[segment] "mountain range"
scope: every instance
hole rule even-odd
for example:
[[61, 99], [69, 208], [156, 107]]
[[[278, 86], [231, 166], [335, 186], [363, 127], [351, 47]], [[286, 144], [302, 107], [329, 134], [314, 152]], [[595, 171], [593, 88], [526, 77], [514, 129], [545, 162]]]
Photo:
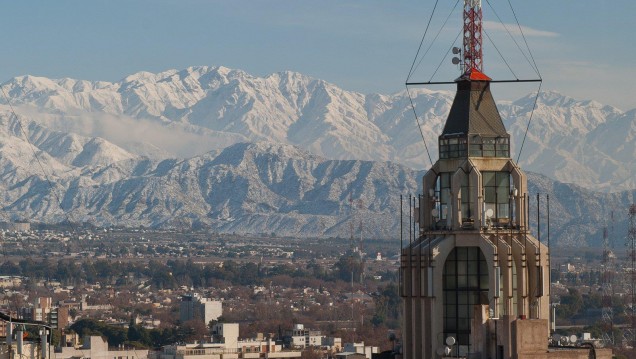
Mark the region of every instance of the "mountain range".
[[[139, 72], [116, 82], [91, 81], [23, 76], [15, 78], [1, 85], [11, 103], [26, 117], [52, 130], [102, 138], [134, 154], [156, 159], [187, 158], [241, 142], [267, 141], [294, 145], [329, 159], [351, 159], [395, 162], [417, 169], [427, 169], [431, 164], [405, 90], [391, 95], [365, 94], [344, 90], [333, 84], [293, 72], [283, 72], [257, 77], [240, 70], [203, 66], [157, 73]], [[516, 101], [498, 103], [499, 110], [511, 135], [514, 156], [526, 170], [537, 172], [563, 182], [576, 184], [597, 191], [612, 192], [636, 188], [636, 110], [624, 111], [592, 101], [579, 101], [554, 92], [541, 92], [533, 114], [535, 95], [531, 94]], [[437, 91], [419, 88], [411, 91], [422, 133], [433, 161], [437, 156], [437, 137], [443, 127], [455, 90]], [[523, 141], [524, 146], [520, 157], [517, 153]], [[532, 120], [526, 135], [531, 112]]]
[[[417, 193], [423, 170], [430, 164], [405, 91], [391, 95], [367, 95], [346, 91], [326, 82], [289, 71], [260, 77], [222, 67], [193, 67], [181, 71], [171, 70], [156, 74], [141, 72], [114, 83], [22, 76], [1, 84], [7, 97], [0, 102], [0, 157], [1, 217], [46, 222], [74, 221], [105, 225], [172, 227], [204, 227], [223, 232], [271, 233], [293, 236], [349, 236], [352, 221], [362, 221], [364, 236], [394, 239], [399, 232], [399, 196]], [[636, 110], [626, 112], [591, 101], [580, 101], [552, 92], [542, 92], [539, 97], [520, 158], [522, 167], [542, 174], [530, 174], [531, 192], [550, 193], [554, 242], [577, 245], [597, 242], [611, 210], [617, 211], [617, 233], [626, 223], [619, 213], [634, 201], [636, 148], [632, 140], [636, 131]], [[433, 160], [437, 157], [436, 134], [440, 133], [453, 97], [453, 91], [411, 90], [423, 135]], [[515, 101], [497, 104], [516, 145], [520, 147], [534, 102], [534, 94]], [[14, 118], [6, 98], [20, 117]]]

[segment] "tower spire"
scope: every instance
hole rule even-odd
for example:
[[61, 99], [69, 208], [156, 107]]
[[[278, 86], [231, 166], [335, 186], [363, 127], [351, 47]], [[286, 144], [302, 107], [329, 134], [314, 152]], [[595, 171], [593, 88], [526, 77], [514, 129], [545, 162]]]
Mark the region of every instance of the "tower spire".
[[464, 68], [467, 73], [471, 73], [476, 69], [479, 73], [483, 72], [482, 34], [482, 13], [481, 0], [464, 0], [464, 11], [463, 15], [464, 25], [463, 46]]

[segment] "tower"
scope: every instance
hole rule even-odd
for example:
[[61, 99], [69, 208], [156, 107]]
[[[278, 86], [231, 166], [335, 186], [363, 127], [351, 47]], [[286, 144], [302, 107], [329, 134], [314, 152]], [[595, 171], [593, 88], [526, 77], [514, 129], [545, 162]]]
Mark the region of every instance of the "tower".
[[419, 232], [415, 240], [401, 249], [400, 291], [404, 305], [403, 353], [405, 359], [438, 358], [444, 357], [519, 358], [545, 355], [548, 346], [549, 326], [549, 285], [548, 248], [530, 234], [528, 220], [528, 192], [526, 175], [510, 157], [510, 137], [503, 123], [490, 90], [491, 79], [483, 73], [481, 23], [481, 0], [464, 0], [463, 73], [456, 81], [457, 91], [443, 130], [439, 137], [439, 158], [423, 178], [423, 194], [419, 196], [419, 210], [415, 211]]
[[[615, 257], [612, 238], [610, 236], [608, 227], [603, 227], [603, 252], [601, 274], [602, 308], [602, 322], [603, 336], [602, 338], [605, 346], [615, 346], [614, 329], [614, 316], [613, 307], [614, 285]], [[611, 220], [613, 225], [613, 212], [610, 213]]]
[[626, 262], [624, 268], [624, 283], [628, 300], [625, 310], [625, 314], [629, 320], [628, 327], [623, 329], [623, 345], [626, 347], [636, 348], [636, 271], [633, 269], [636, 268], [636, 204], [632, 204], [629, 208], [628, 215], [628, 234], [625, 240], [625, 244], [627, 251]]

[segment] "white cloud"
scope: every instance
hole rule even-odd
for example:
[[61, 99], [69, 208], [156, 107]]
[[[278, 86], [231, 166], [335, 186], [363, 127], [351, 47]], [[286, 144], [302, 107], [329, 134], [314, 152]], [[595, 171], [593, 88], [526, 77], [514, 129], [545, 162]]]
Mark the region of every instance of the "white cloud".
[[489, 21], [484, 21], [483, 24], [484, 28], [491, 31], [505, 32], [509, 31], [511, 34], [520, 36], [522, 31], [524, 35], [530, 37], [556, 37], [560, 36], [560, 34], [553, 32], [535, 29], [525, 26], [521, 26], [521, 31], [519, 30], [519, 26], [516, 24], [504, 24], [499, 22]]

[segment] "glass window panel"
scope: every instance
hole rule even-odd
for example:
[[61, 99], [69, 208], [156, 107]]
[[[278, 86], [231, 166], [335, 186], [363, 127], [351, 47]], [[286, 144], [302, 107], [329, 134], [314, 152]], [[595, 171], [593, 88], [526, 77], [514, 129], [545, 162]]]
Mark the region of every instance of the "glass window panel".
[[447, 316], [450, 317], [454, 318], [457, 317], [457, 307], [453, 305], [454, 306], [450, 306], [448, 305], [444, 307], [447, 313]]
[[458, 139], [456, 138], [452, 138], [448, 140], [450, 144], [456, 144], [458, 143]]
[[509, 186], [510, 178], [509, 173], [507, 172], [496, 172], [496, 185], [499, 186], [503, 186], [507, 187]]
[[507, 204], [502, 204], [498, 205], [498, 213], [497, 211], [498, 218], [509, 218], [509, 205]]
[[458, 303], [458, 304], [463, 305], [461, 304], [465, 305], [468, 304], [468, 293], [466, 292], [458, 292], [458, 297], [457, 295]]
[[[443, 276], [445, 282], [452, 278], [457, 282], [456, 288], [450, 289], [444, 288], [444, 333], [446, 337], [454, 333], [460, 335], [464, 335], [464, 340], [468, 343], [471, 330], [471, 321], [474, 314], [474, 305], [486, 302], [488, 293], [487, 284], [488, 277], [486, 260], [478, 247], [458, 247], [453, 250], [445, 263]], [[457, 266], [456, 274], [449, 275], [449, 272]], [[466, 275], [459, 275], [459, 271], [464, 271], [465, 268]], [[449, 260], [454, 256], [456, 260]]]
[[495, 203], [497, 198], [496, 195], [496, 187], [486, 187], [485, 189], [484, 187], [485, 201], [486, 202], [491, 203]]
[[449, 203], [450, 195], [450, 191], [449, 191], [445, 189], [441, 191], [441, 202], [444, 203]]
[[468, 204], [464, 203], [463, 202], [461, 206], [462, 218], [464, 219], [468, 219], [472, 217], [470, 213], [470, 207]]
[[455, 289], [457, 284], [456, 281], [455, 276], [447, 276], [445, 279], [445, 289]]
[[495, 157], [495, 151], [493, 150], [488, 150], [484, 149], [483, 153], [483, 157]]
[[496, 216], [496, 207], [494, 203], [485, 203], [485, 210], [488, 211], [490, 209], [492, 209], [494, 215], [495, 214]]
[[496, 182], [495, 172], [483, 172], [482, 175], [483, 183], [484, 187], [489, 187], [495, 186]]
[[457, 302], [456, 294], [455, 292], [451, 292], [450, 294], [449, 292], [445, 299], [447, 304], [450, 305], [455, 305]]
[[450, 174], [448, 173], [443, 173], [441, 174], [440, 175], [440, 184], [441, 188], [450, 188]]
[[482, 148], [481, 150], [481, 145], [470, 145], [469, 152], [470, 150], [470, 156], [478, 157], [482, 157], [483, 155]]
[[447, 263], [449, 261], [454, 261], [456, 258], [456, 251], [454, 250], [448, 255], [447, 259]]
[[497, 203], [508, 203], [509, 201], [509, 188], [505, 186], [502, 186], [497, 188]]
[[457, 330], [457, 325], [456, 318], [447, 318], [446, 323], [446, 329], [449, 330]]
[[487, 275], [481, 275], [480, 278], [479, 288], [482, 290], [488, 290], [489, 286], [488, 279], [489, 279]]
[[459, 306], [458, 313], [457, 317], [462, 318], [469, 318], [469, 306], [465, 305]]
[[457, 274], [460, 275], [467, 275], [467, 262], [465, 261], [460, 261], [458, 262], [457, 263]]
[[446, 261], [448, 262], [445, 269], [445, 274], [448, 276], [454, 276], [456, 272], [456, 266], [454, 261], [449, 261], [451, 262]]
[[466, 203], [470, 201], [470, 194], [469, 187], [461, 187], [461, 199], [462, 203]]

